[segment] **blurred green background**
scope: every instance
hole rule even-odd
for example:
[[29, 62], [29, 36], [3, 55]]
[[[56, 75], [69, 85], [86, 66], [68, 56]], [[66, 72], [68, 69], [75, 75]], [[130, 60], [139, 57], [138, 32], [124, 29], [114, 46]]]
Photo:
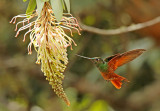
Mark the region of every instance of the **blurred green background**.
[[[63, 83], [64, 88], [71, 102], [71, 106], [67, 107], [54, 93], [42, 73], [39, 65], [35, 65], [36, 57], [35, 50], [32, 55], [27, 55], [27, 46], [29, 42], [29, 36], [25, 42], [22, 42], [25, 31], [20, 32], [19, 38], [14, 37], [16, 33], [14, 30], [16, 25], [8, 24], [12, 17], [16, 15], [25, 13], [28, 2], [23, 3], [22, 0], [0, 0], [0, 111], [160, 111], [160, 36], [160, 24], [157, 24], [138, 31], [130, 32], [124, 34], [109, 36], [100, 35], [84, 31], [81, 32], [81, 37], [74, 33], [74, 39], [79, 46], [72, 48], [75, 50], [71, 51], [68, 47], [69, 64], [65, 72], [65, 79]], [[134, 23], [141, 23], [152, 19], [160, 15], [160, 0], [71, 0], [71, 13], [83, 23], [87, 25], [104, 29], [113, 29], [130, 25]], [[76, 53], [86, 56], [91, 57], [99, 56], [104, 58], [113, 54], [127, 51], [138, 48], [143, 48], [148, 50], [132, 62], [118, 69], [116, 73], [121, 75], [129, 79], [130, 83], [124, 83], [121, 89], [117, 90], [110, 82], [106, 82], [101, 76], [99, 72], [93, 64], [88, 60], [80, 58], [75, 56]]]

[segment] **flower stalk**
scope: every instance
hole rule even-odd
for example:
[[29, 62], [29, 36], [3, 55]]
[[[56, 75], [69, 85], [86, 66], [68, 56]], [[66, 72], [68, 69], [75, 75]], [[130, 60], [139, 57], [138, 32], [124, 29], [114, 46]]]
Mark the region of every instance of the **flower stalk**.
[[[19, 18], [24, 18], [24, 19], [16, 24], [16, 28], [15, 30], [17, 31], [16, 38], [22, 30], [28, 29], [28, 31], [24, 34], [24, 38], [23, 40], [25, 43], [26, 35], [30, 33], [30, 42], [28, 46], [28, 54], [32, 54], [32, 45], [33, 45], [37, 53], [37, 59], [36, 64], [41, 64], [41, 69], [44, 74], [45, 77], [46, 75], [46, 80], [48, 80], [54, 91], [59, 97], [65, 101], [69, 107], [70, 103], [63, 89], [62, 85], [62, 81], [64, 77], [63, 73], [65, 69], [68, 62], [67, 53], [67, 47], [71, 47], [72, 50], [72, 42], [76, 47], [76, 44], [72, 38], [66, 34], [64, 30], [69, 30], [71, 34], [71, 36], [73, 36], [72, 31], [73, 29], [77, 31], [80, 36], [80, 34], [79, 30], [81, 30], [76, 19], [71, 14], [65, 13], [64, 13], [61, 21], [59, 22], [55, 19], [54, 13], [49, 3], [50, 2], [45, 2], [42, 10], [40, 14], [40, 17], [35, 10], [28, 18], [28, 15], [24, 14], [13, 17], [13, 18], [10, 23], [16, 23], [16, 19]], [[22, 28], [21, 26], [18, 30], [18, 26], [22, 23]]]

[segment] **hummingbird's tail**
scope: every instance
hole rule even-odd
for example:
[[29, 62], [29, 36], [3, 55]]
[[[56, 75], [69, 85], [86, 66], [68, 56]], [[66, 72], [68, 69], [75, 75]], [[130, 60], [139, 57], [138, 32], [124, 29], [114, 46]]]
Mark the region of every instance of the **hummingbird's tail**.
[[114, 73], [112, 74], [111, 75], [111, 83], [118, 89], [120, 89], [122, 84], [122, 82], [123, 80], [127, 82], [129, 82], [127, 79]]

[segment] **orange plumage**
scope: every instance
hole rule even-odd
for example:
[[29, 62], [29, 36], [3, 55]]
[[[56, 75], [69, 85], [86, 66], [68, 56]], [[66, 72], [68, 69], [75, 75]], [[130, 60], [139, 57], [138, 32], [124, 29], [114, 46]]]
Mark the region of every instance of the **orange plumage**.
[[119, 67], [133, 60], [142, 54], [145, 50], [143, 49], [138, 49], [130, 51], [120, 54], [117, 54], [114, 56], [113, 57], [110, 61], [109, 59], [108, 66], [108, 70], [106, 74], [107, 77], [106, 80], [110, 80], [113, 85], [118, 89], [120, 89], [122, 84], [122, 82], [123, 80], [127, 82], [129, 82], [127, 79], [114, 73], [115, 70]]

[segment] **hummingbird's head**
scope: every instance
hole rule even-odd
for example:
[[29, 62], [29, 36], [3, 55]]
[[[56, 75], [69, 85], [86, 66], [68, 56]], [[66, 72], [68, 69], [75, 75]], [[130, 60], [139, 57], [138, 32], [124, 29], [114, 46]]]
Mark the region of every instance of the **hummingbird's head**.
[[97, 66], [104, 63], [103, 59], [99, 57], [96, 57], [89, 59]]

